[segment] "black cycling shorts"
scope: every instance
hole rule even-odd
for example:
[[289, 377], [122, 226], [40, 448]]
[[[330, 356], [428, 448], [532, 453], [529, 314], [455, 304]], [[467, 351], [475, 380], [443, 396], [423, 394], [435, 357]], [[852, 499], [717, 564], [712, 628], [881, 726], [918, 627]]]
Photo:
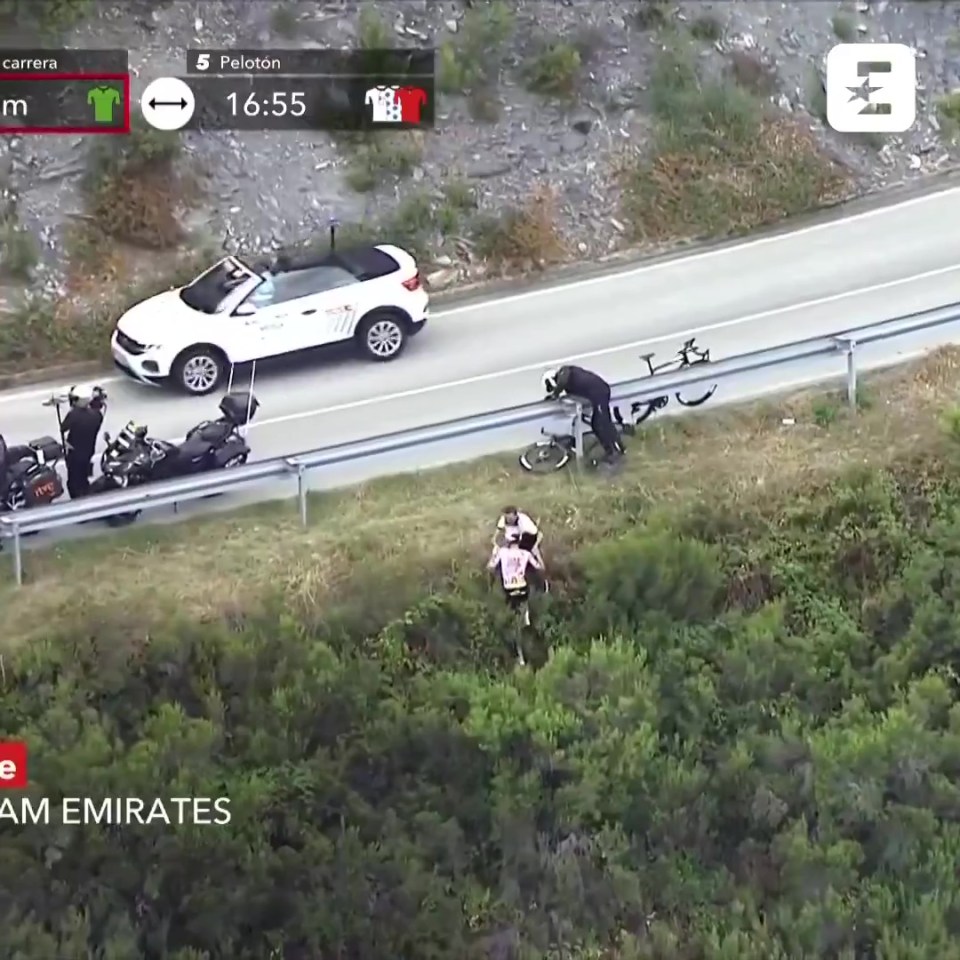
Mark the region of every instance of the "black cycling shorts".
[[520, 549], [532, 551], [536, 544], [538, 535], [529, 533], [524, 533], [520, 535], [519, 544]]
[[512, 609], [516, 609], [520, 608], [528, 602], [530, 594], [529, 585], [524, 587], [511, 589], [504, 588], [505, 599], [507, 603]]

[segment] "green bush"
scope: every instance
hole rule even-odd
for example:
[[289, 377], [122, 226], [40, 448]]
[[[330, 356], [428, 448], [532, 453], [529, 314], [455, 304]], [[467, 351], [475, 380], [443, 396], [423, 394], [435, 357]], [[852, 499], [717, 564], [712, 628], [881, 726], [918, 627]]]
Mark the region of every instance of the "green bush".
[[955, 92], [942, 96], [937, 102], [937, 112], [944, 131], [949, 138], [955, 140], [960, 130], [960, 92]]
[[561, 97], [569, 97], [573, 95], [579, 81], [582, 63], [580, 53], [573, 45], [559, 39], [546, 44], [526, 66], [524, 72], [529, 89], [540, 94]]
[[721, 39], [724, 33], [724, 25], [722, 20], [714, 14], [707, 13], [697, 17], [690, 25], [690, 32], [692, 37], [701, 41], [713, 43]]
[[360, 11], [358, 30], [359, 47], [363, 50], [375, 50], [388, 49], [394, 46], [393, 37], [389, 27], [377, 11], [369, 6], [363, 6]]
[[54, 36], [69, 28], [89, 15], [93, 9], [92, 0], [0, 0], [0, 23], [5, 21], [22, 29], [34, 24], [45, 35]]
[[11, 215], [5, 218], [0, 218], [0, 276], [4, 275], [19, 280], [29, 280], [39, 259], [37, 243], [31, 232], [21, 224], [16, 216]]
[[92, 142], [87, 155], [87, 170], [85, 182], [89, 190], [94, 190], [105, 182], [119, 176], [132, 177], [156, 172], [167, 173], [174, 162], [180, 157], [182, 150], [181, 137], [179, 131], [161, 131], [149, 126], [139, 116], [131, 122], [131, 131], [128, 137], [99, 137]]
[[354, 191], [364, 193], [374, 191], [383, 184], [385, 177], [404, 178], [410, 176], [422, 160], [423, 146], [421, 135], [414, 131], [401, 131], [394, 135], [379, 134], [356, 145], [346, 177], [347, 183]]
[[271, 13], [270, 27], [273, 33], [286, 39], [292, 39], [296, 38], [300, 25], [298, 13], [294, 6], [278, 6]]
[[832, 19], [832, 27], [835, 37], [843, 43], [850, 43], [855, 41], [857, 37], [857, 32], [856, 25], [850, 17], [840, 13], [836, 13]]
[[674, 44], [666, 49], [655, 64], [648, 92], [656, 124], [652, 154], [635, 155], [623, 163], [624, 214], [637, 241], [720, 236], [742, 233], [842, 198], [848, 190], [849, 177], [824, 155], [808, 132], [788, 118], [775, 116], [764, 98], [776, 81], [763, 62], [742, 58], [732, 61], [732, 77], [719, 81], [701, 76], [695, 54], [688, 45]]
[[[22, 960], [74, 957], [260, 960], [293, 956], [420, 957], [479, 960], [504, 941], [528, 958], [590, 958], [953, 957], [960, 742], [956, 736], [960, 653], [960, 482], [916, 462], [909, 472], [855, 471], [825, 489], [801, 491], [746, 521], [732, 504], [699, 505], [691, 515], [653, 515], [615, 541], [586, 544], [537, 606], [536, 666], [516, 668], [509, 643], [516, 629], [499, 596], [478, 574], [453, 570], [443, 588], [390, 613], [396, 589], [367, 567], [355, 586], [381, 602], [296, 616], [282, 599], [231, 621], [189, 622], [172, 611], [164, 622], [144, 623], [122, 610], [88, 620], [80, 610], [50, 625], [44, 645], [4, 651], [0, 730], [30, 744], [30, 796], [228, 797], [233, 820], [226, 826], [73, 826], [6, 823], [0, 838], [3, 948]], [[730, 587], [762, 575], [781, 586], [759, 602]], [[922, 482], [930, 510], [917, 514], [909, 492]], [[689, 531], [716, 531], [708, 545]]]
[[475, 91], [479, 88], [495, 88], [498, 83], [504, 48], [513, 33], [515, 17], [510, 5], [502, 0], [491, 0], [491, 2], [473, 6], [467, 10], [457, 38], [441, 44], [438, 53], [438, 87], [442, 93], [461, 94]]

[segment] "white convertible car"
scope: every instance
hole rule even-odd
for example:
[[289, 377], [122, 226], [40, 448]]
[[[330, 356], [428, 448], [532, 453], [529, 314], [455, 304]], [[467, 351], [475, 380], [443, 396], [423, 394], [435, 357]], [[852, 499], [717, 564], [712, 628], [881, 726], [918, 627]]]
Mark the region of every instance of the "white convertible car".
[[121, 371], [146, 384], [169, 383], [192, 395], [205, 395], [217, 389], [227, 378], [231, 365], [352, 340], [371, 360], [388, 361], [400, 355], [408, 340], [427, 322], [429, 297], [421, 284], [417, 263], [410, 254], [395, 246], [383, 244], [295, 258], [279, 257], [275, 262], [252, 267], [235, 257], [226, 257], [188, 285], [162, 293], [137, 304], [119, 318], [111, 343], [113, 358]]

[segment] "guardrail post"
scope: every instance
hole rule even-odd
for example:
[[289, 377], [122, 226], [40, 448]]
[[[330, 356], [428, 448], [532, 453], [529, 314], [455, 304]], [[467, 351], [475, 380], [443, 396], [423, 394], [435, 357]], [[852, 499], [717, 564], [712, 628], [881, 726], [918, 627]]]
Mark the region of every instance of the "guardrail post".
[[307, 492], [305, 482], [305, 469], [303, 463], [297, 463], [298, 502], [299, 506], [300, 519], [302, 526], [307, 527]]
[[856, 341], [850, 339], [846, 344], [847, 374], [847, 385], [848, 403], [852, 411], [856, 412], [857, 408], [857, 372], [855, 358]]
[[857, 343], [853, 338], [836, 336], [832, 338], [835, 345], [843, 348], [846, 358], [847, 399], [851, 411], [856, 412], [857, 408], [857, 373], [855, 352]]
[[584, 451], [584, 439], [583, 406], [578, 401], [575, 405], [574, 436], [575, 444], [576, 464], [578, 468], [583, 465]]
[[22, 549], [21, 536], [19, 524], [14, 519], [13, 528], [13, 552], [14, 572], [15, 582], [18, 587], [23, 585], [23, 572]]

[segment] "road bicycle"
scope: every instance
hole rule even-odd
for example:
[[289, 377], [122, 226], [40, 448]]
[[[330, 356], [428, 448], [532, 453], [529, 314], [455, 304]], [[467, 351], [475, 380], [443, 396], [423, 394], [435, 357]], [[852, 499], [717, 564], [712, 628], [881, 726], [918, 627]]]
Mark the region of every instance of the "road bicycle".
[[[659, 365], [653, 365], [654, 353], [643, 354], [639, 358], [647, 364], [650, 376], [654, 376], [668, 372], [678, 372], [699, 365], [711, 362], [710, 350], [697, 347], [694, 338], [685, 342], [674, 358]], [[656, 412], [666, 407], [670, 399], [667, 394], [651, 399], [633, 402], [630, 407], [630, 422], [634, 427], [640, 425]], [[700, 396], [694, 399], [685, 399], [678, 391], [674, 395], [677, 402], [686, 407], [697, 407], [708, 401], [716, 391], [718, 385], [714, 384]], [[623, 424], [622, 414], [617, 406], [612, 411], [617, 424]]]
[[[576, 456], [576, 440], [575, 431], [577, 415], [575, 412], [571, 419], [571, 425], [568, 431], [558, 433], [542, 428], [541, 432], [544, 438], [530, 445], [519, 456], [520, 466], [527, 472], [542, 474], [553, 472], [565, 468]], [[584, 463], [591, 468], [596, 468], [605, 455], [603, 447], [592, 431], [591, 422], [592, 408], [588, 405], [584, 405], [580, 419], [586, 428], [583, 433]], [[621, 436], [633, 436], [634, 430], [632, 425], [624, 423], [613, 410], [616, 428]]]
[[[543, 439], [532, 444], [518, 456], [521, 467], [528, 472], [544, 474], [563, 469], [576, 457], [576, 441], [575, 436], [576, 414], [573, 415], [570, 431], [558, 433], [542, 429]], [[694, 338], [685, 342], [674, 358], [655, 367], [652, 353], [641, 355], [640, 359], [646, 363], [651, 377], [669, 371], [676, 372], [710, 362], [710, 350], [697, 347]], [[626, 422], [619, 407], [612, 406], [614, 424], [621, 436], [633, 436], [635, 428], [668, 404], [670, 396], [663, 395], [652, 399], [633, 402], [630, 408], [631, 422]], [[588, 429], [583, 434], [585, 464], [594, 469], [605, 455], [602, 446], [590, 428], [591, 409], [588, 405], [583, 408], [581, 419]], [[716, 383], [695, 399], [686, 399], [677, 391], [674, 396], [683, 407], [696, 407], [702, 405], [713, 396], [717, 388]]]

